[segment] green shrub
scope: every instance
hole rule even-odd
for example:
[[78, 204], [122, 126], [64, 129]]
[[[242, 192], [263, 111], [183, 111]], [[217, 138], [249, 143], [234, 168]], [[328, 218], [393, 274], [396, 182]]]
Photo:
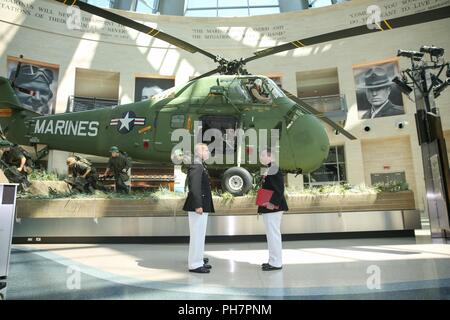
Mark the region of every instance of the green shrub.
[[370, 194], [382, 192], [378, 188], [367, 186], [363, 184], [355, 186], [346, 183], [344, 184], [320, 185], [302, 189], [299, 187], [287, 187], [285, 192], [289, 195], [299, 195], [303, 194], [310, 195], [316, 195], [339, 194], [343, 195], [346, 194]]
[[[186, 194], [179, 192], [175, 192], [171, 191], [167, 188], [160, 187], [157, 191], [144, 191], [140, 193], [141, 197], [141, 198], [145, 198], [150, 197], [155, 200], [171, 198], [184, 198]], [[130, 195], [133, 194], [137, 194], [139, 193], [135, 191], [130, 193]]]
[[45, 170], [33, 170], [28, 176], [30, 181], [36, 180], [39, 181], [58, 181], [63, 180], [61, 176], [60, 178], [56, 173], [52, 172], [48, 172]]
[[404, 182], [396, 181], [390, 181], [386, 183], [379, 183], [374, 185], [374, 189], [375, 188], [381, 192], [397, 192], [409, 190], [409, 186], [408, 183]]
[[[309, 188], [291, 187], [286, 187], [286, 193], [288, 196], [303, 195], [318, 195], [339, 194], [343, 195], [348, 194], [372, 194], [382, 192], [396, 192], [409, 190], [407, 183], [397, 182], [393, 182], [378, 184], [371, 186], [367, 186], [363, 184], [355, 186], [348, 184], [341, 184], [314, 186]], [[186, 197], [185, 193], [173, 192], [168, 189], [160, 187], [157, 191], [133, 191], [128, 194], [122, 194], [111, 192], [106, 193], [98, 190], [94, 194], [75, 193], [77, 194], [67, 193], [58, 193], [50, 191], [49, 195], [33, 195], [25, 192], [18, 195], [19, 198], [38, 199], [49, 199], [68, 198], [81, 199], [85, 198], [116, 199], [146, 199], [150, 198], [154, 200], [177, 198], [182, 198]], [[233, 201], [235, 197], [231, 193], [218, 190], [213, 190], [213, 196], [220, 197], [224, 201]], [[58, 177], [54, 174], [34, 175], [34, 177], [40, 176], [39, 180], [45, 180], [40, 178], [46, 176], [48, 181]], [[256, 188], [247, 193], [246, 197], [252, 197], [256, 196]]]
[[221, 196], [223, 200], [227, 201], [235, 199], [234, 198], [234, 197], [231, 193], [227, 192], [223, 192]]

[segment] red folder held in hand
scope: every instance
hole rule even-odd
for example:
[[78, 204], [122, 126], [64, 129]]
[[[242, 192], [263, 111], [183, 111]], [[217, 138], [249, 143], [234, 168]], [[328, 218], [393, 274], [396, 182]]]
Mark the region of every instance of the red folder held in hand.
[[264, 206], [263, 204], [270, 202], [271, 199], [273, 194], [273, 190], [265, 189], [259, 189], [257, 192], [256, 201], [256, 205], [260, 206]]

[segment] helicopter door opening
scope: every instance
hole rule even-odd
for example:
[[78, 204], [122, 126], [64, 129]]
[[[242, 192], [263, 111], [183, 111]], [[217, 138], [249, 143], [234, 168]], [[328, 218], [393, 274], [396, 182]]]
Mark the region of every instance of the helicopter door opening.
[[166, 106], [160, 110], [157, 114], [155, 121], [154, 142], [156, 151], [168, 152], [172, 151], [172, 149], [179, 141], [171, 141], [171, 135], [174, 130], [184, 128], [187, 116], [176, 107], [170, 107]]
[[[205, 132], [209, 129], [215, 129], [219, 130], [222, 134], [221, 138], [223, 143], [220, 144], [221, 148], [217, 148], [211, 152], [211, 156], [215, 156], [216, 152], [220, 152], [225, 156], [231, 154], [235, 154], [237, 147], [236, 142], [236, 138], [234, 133], [237, 127], [238, 122], [236, 117], [232, 116], [224, 116], [206, 115], [199, 118], [202, 122], [202, 136], [205, 143], [209, 144], [215, 141], [213, 136], [210, 141], [205, 141]], [[232, 129], [233, 133], [227, 132], [227, 129]]]

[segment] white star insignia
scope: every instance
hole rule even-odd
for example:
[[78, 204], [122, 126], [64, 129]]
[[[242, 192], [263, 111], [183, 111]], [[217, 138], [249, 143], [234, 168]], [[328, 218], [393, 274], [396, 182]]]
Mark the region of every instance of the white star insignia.
[[135, 119], [133, 118], [129, 118], [129, 112], [127, 112], [127, 113], [123, 119], [119, 119], [119, 120], [121, 123], [121, 125], [119, 129], [120, 130], [124, 128], [129, 131], [130, 129], [129, 127], [130, 123]]

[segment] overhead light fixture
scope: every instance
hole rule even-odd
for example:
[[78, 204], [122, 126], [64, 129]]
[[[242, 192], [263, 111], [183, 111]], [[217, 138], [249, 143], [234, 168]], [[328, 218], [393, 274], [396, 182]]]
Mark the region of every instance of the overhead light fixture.
[[397, 56], [405, 57], [410, 58], [411, 58], [417, 61], [422, 59], [425, 53], [424, 52], [420, 52], [407, 50], [398, 50]]
[[408, 96], [414, 90], [406, 83], [406, 79], [405, 78], [401, 79], [397, 76], [391, 80], [394, 82], [402, 93], [406, 94]]
[[432, 86], [437, 86], [443, 83], [444, 82], [435, 75], [430, 73], [430, 78], [432, 82]]
[[397, 122], [396, 125], [398, 129], [402, 129], [405, 128], [406, 124], [407, 126], [407, 122], [405, 121], [399, 121], [401, 122]]
[[441, 83], [435, 87], [433, 89], [434, 97], [436, 98], [440, 96], [441, 92], [447, 88], [450, 84], [450, 78], [447, 78], [446, 81], [445, 81]]
[[425, 46], [425, 45], [420, 48], [420, 52], [425, 53], [427, 53], [434, 57], [438, 58], [444, 55], [444, 48], [441, 48], [433, 46]]
[[[435, 75], [434, 74], [430, 74], [430, 78], [431, 78], [434, 97], [435, 98], [439, 97], [442, 91], [446, 89], [450, 82], [450, 78], [448, 78], [444, 81], [440, 79]], [[449, 69], [447, 69], [447, 76], [449, 72]]]

